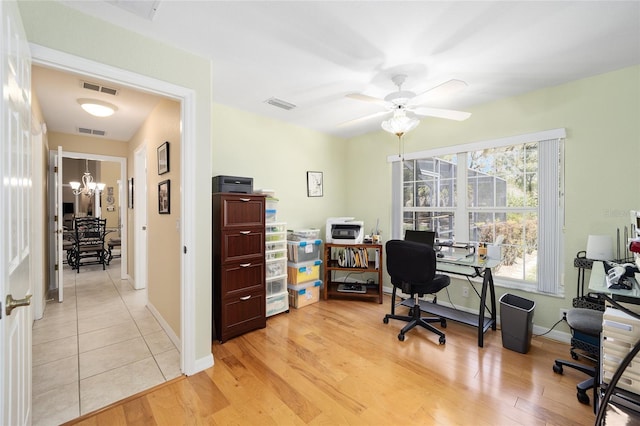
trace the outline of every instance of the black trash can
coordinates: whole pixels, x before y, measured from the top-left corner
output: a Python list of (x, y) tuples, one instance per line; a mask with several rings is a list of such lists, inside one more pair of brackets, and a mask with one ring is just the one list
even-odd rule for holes
[(530, 350), (533, 326), (533, 319), (535, 302), (515, 295), (506, 293), (500, 299), (500, 314), (502, 338), (503, 347), (521, 353), (526, 353)]

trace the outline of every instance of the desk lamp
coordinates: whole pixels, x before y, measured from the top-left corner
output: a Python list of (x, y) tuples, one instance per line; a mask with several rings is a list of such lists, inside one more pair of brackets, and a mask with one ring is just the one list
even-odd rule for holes
[(587, 244), (586, 255), (587, 259), (594, 260), (599, 260), (604, 261), (613, 260), (614, 256), (613, 249), (613, 238), (609, 235), (589, 235)]

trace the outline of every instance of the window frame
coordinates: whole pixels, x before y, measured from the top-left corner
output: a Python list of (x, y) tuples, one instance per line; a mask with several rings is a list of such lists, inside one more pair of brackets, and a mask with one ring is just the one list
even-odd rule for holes
[[(496, 285), (545, 294), (564, 295), (563, 270), (563, 247), (564, 243), (562, 230), (564, 219), (564, 169), (563, 165), (565, 128), (549, 130), (513, 136), (497, 139), (481, 141), (398, 155), (389, 156), (386, 160), (392, 164), (392, 215), (391, 238), (402, 239), (404, 214), (403, 196), (404, 186), (403, 164), (405, 160), (412, 160), (464, 153), (464, 167), (457, 167), (457, 180), (466, 182), (467, 172), (466, 153), (480, 150), (534, 142), (538, 142), (539, 157), (538, 162), (539, 195), (538, 212), (538, 243), (537, 282), (533, 283), (519, 280), (512, 280), (494, 276)], [(456, 210), (456, 235), (466, 235), (468, 231), (468, 220), (469, 212), (478, 211), (478, 207), (469, 209), (461, 191), (457, 190), (458, 198), (454, 207), (447, 207), (443, 210)], [(429, 211), (439, 210), (441, 207), (427, 207)], [(458, 234), (459, 230), (464, 230), (462, 234)], [(489, 211), (496, 211), (493, 206)]]

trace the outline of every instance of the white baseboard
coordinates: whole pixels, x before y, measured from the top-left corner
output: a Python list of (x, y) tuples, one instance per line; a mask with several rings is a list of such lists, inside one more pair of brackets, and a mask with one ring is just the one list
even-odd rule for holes
[(179, 352), (181, 347), (181, 341), (169, 325), (164, 319), (157, 309), (148, 301), (147, 306), (152, 314), (159, 323)]

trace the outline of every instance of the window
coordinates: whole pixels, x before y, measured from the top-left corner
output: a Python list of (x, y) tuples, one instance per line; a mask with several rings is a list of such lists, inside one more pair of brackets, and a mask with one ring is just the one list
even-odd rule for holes
[(561, 198), (561, 140), (564, 136), (564, 128), (554, 131), (459, 146), (443, 150), (406, 154), (404, 161), (395, 161), (395, 168), (402, 173), (394, 173), (394, 188), (403, 188), (401, 197), (394, 195), (394, 238), (401, 238), (406, 229), (430, 230), (437, 232), (438, 238), (469, 242), (502, 242), (503, 263), (494, 271), (495, 283), (523, 289), (556, 294), (563, 292), (561, 281), (561, 223), (562, 219)]

